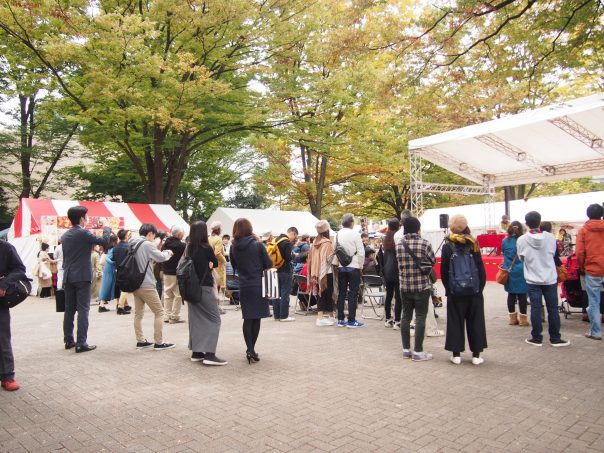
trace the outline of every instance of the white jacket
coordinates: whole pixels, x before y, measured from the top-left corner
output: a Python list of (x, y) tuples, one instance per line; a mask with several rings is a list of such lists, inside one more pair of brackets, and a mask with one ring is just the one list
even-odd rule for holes
[[(337, 234), (337, 242), (346, 252), (346, 253), (352, 257), (352, 261), (347, 267), (362, 269), (363, 267), (365, 255), (365, 251), (360, 234), (349, 228), (342, 228)], [(340, 263), (339, 267), (342, 267)]]

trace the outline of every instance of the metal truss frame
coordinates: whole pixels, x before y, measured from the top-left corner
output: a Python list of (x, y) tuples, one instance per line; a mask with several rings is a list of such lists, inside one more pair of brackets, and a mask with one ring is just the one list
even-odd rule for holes
[(493, 178), (488, 175), (481, 175), (484, 183), (482, 186), (460, 185), (437, 183), (429, 183), (423, 181), (423, 163), (419, 150), (409, 150), (410, 169), (411, 203), (412, 212), (419, 218), (424, 212), (423, 193), (438, 193), (468, 195), (485, 195), (485, 226), (488, 227), (494, 225), (494, 210), (493, 206), (495, 195), (495, 189), (493, 185)]
[(567, 116), (562, 117), (549, 120), (549, 122), (557, 127), (600, 154), (604, 155), (604, 139), (600, 137)]

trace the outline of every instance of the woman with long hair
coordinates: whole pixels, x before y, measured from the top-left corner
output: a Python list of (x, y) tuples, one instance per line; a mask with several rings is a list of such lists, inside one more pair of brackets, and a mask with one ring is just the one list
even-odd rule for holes
[[(322, 220), (315, 225), (317, 232), (317, 236), (311, 246), (307, 257), (308, 271), (308, 287), (310, 294), (318, 299), (317, 302), (318, 316), (316, 322), (316, 326), (333, 326), (335, 322), (333, 315), (334, 308), (333, 299), (333, 291), (334, 287), (333, 274), (333, 268), (332, 264), (334, 253), (333, 245), (330, 239), (330, 227), (328, 221)], [(327, 313), (327, 318), (323, 317)]]
[[(400, 228), (400, 223), (397, 219), (393, 219), (388, 222), (388, 228), (384, 238), (382, 246), (378, 254), (378, 261), (380, 265), (381, 272), (384, 279), (386, 288), (385, 309), (385, 328), (391, 328), (400, 329), (401, 316), (402, 310), (402, 303), (400, 291), (398, 261), (397, 261), (394, 235)], [(394, 319), (392, 319), (392, 303), (393, 297), (395, 301), (394, 310)]]
[(103, 254), (100, 261), (100, 267), (103, 269), (102, 274), (102, 281), (98, 299), (99, 301), (99, 306), (98, 311), (102, 313), (110, 311), (107, 306), (109, 302), (115, 299), (116, 270), (117, 271), (115, 262), (113, 258), (113, 249), (117, 243), (117, 236), (112, 233), (109, 239), (109, 244), (107, 250), (102, 246)]
[[(524, 268), (522, 260), (517, 256), (517, 240), (523, 233), (523, 229), (522, 224), (518, 221), (512, 221), (508, 229), (507, 236), (503, 241), (502, 246), (503, 257), (504, 256), (503, 268), (509, 271), (508, 280), (504, 287), (505, 291), (508, 293), (507, 302), (509, 317), (509, 325), (529, 326), (527, 314), (527, 297), (528, 287), (524, 277)], [(516, 303), (518, 303), (519, 315), (516, 310)]]
[(37, 256), (36, 276), (38, 277), (38, 286), (40, 289), (39, 298), (47, 298), (51, 296), (52, 278), (51, 265), (53, 261), (50, 256), (48, 251), (49, 249), (49, 244), (43, 242)]
[(230, 258), (233, 269), (239, 276), (240, 302), (243, 321), (243, 333), (247, 348), (246, 357), (249, 363), (258, 362), (260, 359), (255, 347), (259, 334), (262, 318), (270, 317), (268, 299), (262, 297), (262, 274), (265, 269), (270, 269), (273, 265), (264, 245), (253, 234), (253, 229), (249, 219), (240, 218), (235, 221), (233, 228), (233, 241), (230, 251)]
[[(472, 363), (478, 366), (485, 361), (480, 355), (487, 346), (486, 330), (485, 323), (483, 290), (486, 284), (486, 274), (478, 242), (471, 234), (466, 218), (462, 215), (453, 215), (449, 221), (449, 228), (451, 232), (448, 236), (442, 249), (441, 278), (446, 291), (447, 301), (447, 325), (445, 349), (452, 352), (451, 362), (457, 365), (461, 363), (461, 354), (465, 349), (465, 331), (467, 331), (469, 347), (473, 354)], [(476, 291), (469, 295), (453, 294), (458, 283), (450, 278), (455, 276), (457, 268), (461, 268), (468, 264), (464, 259), (469, 254), (474, 266), (469, 265), (473, 275), (472, 287), (476, 286)], [(457, 265), (457, 260), (461, 260), (462, 267)], [(454, 270), (450, 275), (450, 269)]]
[(202, 361), (203, 365), (214, 366), (226, 365), (227, 361), (219, 358), (215, 355), (220, 330), (221, 322), (220, 314), (214, 291), (214, 280), (211, 270), (219, 265), (213, 249), (209, 243), (206, 223), (202, 221), (195, 221), (191, 225), (188, 243), (184, 253), (188, 257), (193, 261), (195, 271), (201, 283), (201, 301), (197, 303), (191, 303), (187, 301), (188, 309), (189, 335), (189, 347), (192, 351), (191, 361)]

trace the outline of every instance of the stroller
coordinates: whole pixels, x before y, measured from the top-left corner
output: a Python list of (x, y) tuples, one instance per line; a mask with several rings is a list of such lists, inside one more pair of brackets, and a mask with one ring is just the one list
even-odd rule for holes
[(584, 313), (587, 306), (587, 296), (586, 292), (582, 290), (581, 285), (579, 271), (578, 261), (575, 253), (572, 253), (567, 259), (565, 266), (568, 274), (568, 279), (562, 283), (561, 296), (562, 301), (559, 309), (560, 313), (564, 314), (565, 320), (570, 315), (574, 313)]

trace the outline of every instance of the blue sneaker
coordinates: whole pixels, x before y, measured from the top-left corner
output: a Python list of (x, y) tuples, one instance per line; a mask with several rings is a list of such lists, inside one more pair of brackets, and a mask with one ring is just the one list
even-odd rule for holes
[(360, 328), (365, 326), (365, 323), (359, 321), (356, 321), (352, 322), (348, 322), (347, 325), (348, 328)]
[(337, 326), (340, 327), (345, 327), (347, 326), (347, 322), (344, 320), (338, 320)]

